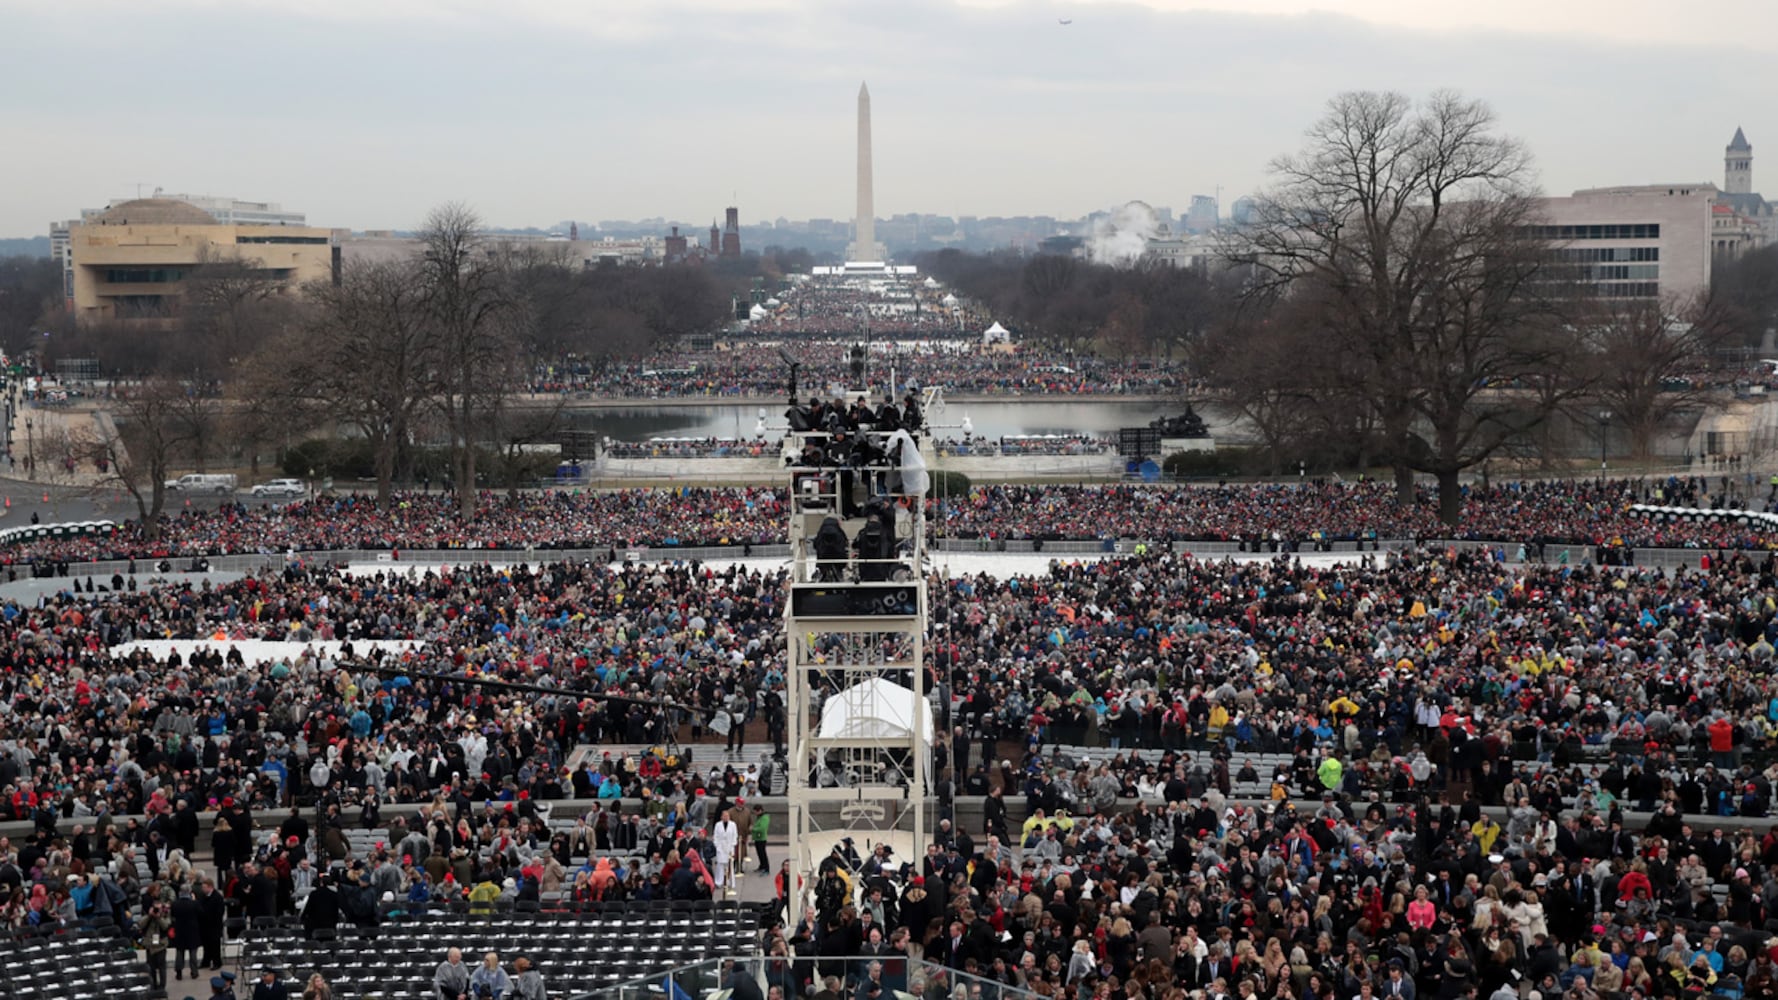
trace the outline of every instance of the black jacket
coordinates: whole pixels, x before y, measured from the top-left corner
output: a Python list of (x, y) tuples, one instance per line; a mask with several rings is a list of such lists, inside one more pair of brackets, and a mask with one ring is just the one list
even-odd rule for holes
[(171, 904), (170, 913), (172, 920), (172, 947), (195, 950), (199, 945), (202, 934), (200, 926), (201, 916), (201, 909), (197, 900), (191, 897), (180, 897)]
[(201, 894), (195, 898), (199, 913), (199, 927), (204, 936), (219, 937), (223, 930), (226, 917), (226, 902), (221, 891), (212, 891), (206, 896)]
[(341, 907), (338, 893), (330, 886), (317, 886), (308, 896), (304, 904), (302, 916), (302, 926), (312, 936), (315, 930), (334, 930), (340, 921)]
[(989, 796), (984, 802), (984, 825), (987, 833), (999, 836), (1004, 843), (1007, 833), (1007, 811), (1003, 797)]

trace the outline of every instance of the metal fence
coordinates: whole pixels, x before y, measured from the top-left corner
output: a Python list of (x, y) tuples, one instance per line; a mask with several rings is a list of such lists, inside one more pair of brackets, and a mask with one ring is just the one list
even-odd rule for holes
[[(69, 564), (67, 575), (98, 578), (188, 571), (199, 557), (215, 572), (246, 573), (275, 570), (294, 560), (340, 564), (385, 564), (397, 571), (479, 563), (502, 565), (559, 561), (604, 563), (613, 552), (620, 561), (721, 561), (741, 558), (788, 559), (792, 551), (786, 543), (719, 546), (603, 546), (595, 548), (556, 548), (344, 549), (127, 560), (104, 560)], [(1012, 539), (939, 537), (928, 544), (935, 552), (1070, 556), (1127, 554), (1139, 551), (1170, 551), (1209, 559), (1230, 555), (1290, 555), (1380, 553), (1411, 548), (1416, 542), (1406, 539), (1339, 541), (1310, 545), (1263, 540), (1251, 542), (1146, 540), (1134, 537), (1086, 540)], [(1617, 550), (1632, 566), (1667, 569), (1697, 567), (1702, 557), (1716, 553), (1713, 549), (1642, 548)], [(1418, 543), (1429, 548), (1465, 552), (1502, 550), (1506, 562), (1516, 562), (1520, 541), (1424, 539)], [(1543, 548), (1543, 563), (1592, 564), (1596, 550), (1592, 545), (1551, 543)]]
[[(971, 1000), (978, 996), (983, 1000), (1039, 1000), (1038, 993), (904, 954), (868, 956), (800, 956), (776, 959), (745, 956), (713, 957), (691, 965), (668, 969), (591, 993), (575, 995), (571, 1000), (661, 1000), (681, 996), (711, 996), (726, 988), (725, 966), (732, 962), (737, 973), (751, 977), (760, 984), (762, 996), (773, 985), (783, 986), (812, 977), (818, 984), (828, 972), (841, 979), (843, 997), (869, 997), (870, 991), (859, 989), (873, 961), (883, 964), (881, 1000), (910, 996), (924, 1000), (941, 1000), (955, 996), (959, 985)], [(801, 995), (801, 991), (786, 988), (783, 995), (789, 1000)]]

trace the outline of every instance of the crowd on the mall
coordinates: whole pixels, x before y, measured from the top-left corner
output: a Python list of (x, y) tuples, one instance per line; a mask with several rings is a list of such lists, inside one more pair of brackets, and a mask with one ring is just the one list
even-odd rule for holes
[[(934, 750), (942, 797), (986, 795), (985, 820), (955, 810), (920, 858), (844, 858), (814, 883), (815, 920), (767, 932), (762, 995), (893, 992), (915, 954), (960, 974), (920, 979), (931, 1000), (1027, 991), (1068, 1000), (1181, 1000), (1185, 997), (1772, 996), (1778, 841), (1770, 826), (1778, 729), (1778, 577), (1764, 541), (1730, 524), (1646, 522), (1624, 513), (1632, 500), (1710, 504), (1717, 482), (1671, 482), (1496, 485), (1466, 498), (1465, 521), (1506, 541), (1492, 552), (1453, 552), (1437, 544), (1326, 561), (1197, 559), (1165, 550), (1012, 576), (932, 577), (935, 630), (927, 649), (945, 735)], [(546, 545), (604, 525), (606, 501), (636, 529), (667, 532), (714, 516), (784, 530), (773, 490), (531, 495), (464, 527), (424, 496), (386, 517), (353, 500), (179, 515), (168, 551), (431, 545), (441, 537), (541, 550), (523, 566), (402, 567), (364, 577), (306, 558), (233, 582), (129, 586), (125, 574), (0, 608), (0, 819), (30, 821), (38, 832), (0, 842), (0, 922), (16, 931), (108, 922), (142, 942), (149, 967), (213, 968), (226, 920), (300, 913), (305, 927), (392, 919), (402, 906), (704, 897), (720, 893), (740, 863), (763, 866), (755, 799), (767, 775), (691, 766), (667, 753), (570, 755), (577, 746), (661, 746), (666, 738), (783, 744), (785, 569), (550, 561)], [(1314, 536), (1417, 526), (1371, 484), (1186, 489), (992, 487), (973, 492), (960, 517), (1067, 531), (1086, 520), (1154, 526), (1152, 538), (1276, 531), (1306, 550)], [(1599, 564), (1579, 549), (1619, 543), (1706, 545), (1696, 569)], [(144, 638), (216, 641), (163, 659), (113, 649)], [(1575, 559), (1503, 552), (1542, 538), (1576, 546)], [(231, 640), (287, 640), (290, 650), (254, 663)], [(1117, 747), (1084, 767), (1057, 747)], [(352, 827), (388, 830), (375, 848), (354, 849)]]
[[(988, 980), (959, 979), (970, 996), (1017, 988), (1052, 997), (1609, 997), (1774, 996), (1778, 839), (1768, 818), (1778, 772), (1772, 559), (1745, 553), (1698, 572), (1542, 565), (1510, 568), (1486, 556), (1425, 552), (1318, 569), (1288, 557), (1234, 565), (1167, 555), (1093, 565), (1054, 565), (1045, 579), (976, 577), (947, 582), (934, 661), (952, 712), (938, 760), (958, 793), (989, 796), (981, 825), (944, 825), (920, 859), (876, 858), (855, 875), (863, 900), (821, 882), (818, 920), (790, 932), (799, 953), (881, 956), (882, 971), (863, 962), (814, 970), (863, 984), (899, 973), (908, 952)], [(1076, 762), (1045, 747), (1121, 746), (1115, 757)], [(788, 966), (785, 996), (795, 994), (807, 967)], [(1236, 787), (1270, 789), (1238, 800)]]
[[(1740, 523), (1731, 515), (1738, 510), (1768, 510), (1775, 501), (1770, 489), (1737, 476), (1625, 480), (1515, 481), (1465, 487), (1459, 526), (1452, 528), (1438, 520), (1435, 490), (1421, 489), (1413, 506), (1398, 506), (1393, 483), (1320, 481), (1296, 483), (1251, 483), (1176, 487), (1161, 485), (1076, 486), (991, 485), (974, 488), (965, 498), (947, 499), (937, 520), (944, 535), (962, 538), (1051, 540), (1132, 537), (1169, 541), (1225, 541), (1246, 543), (1255, 550), (1310, 550), (1336, 542), (1366, 542), (1391, 538), (1493, 541), (1505, 544), (1519, 561), (1543, 554), (1555, 560), (1565, 549), (1574, 561), (1598, 548), (1766, 548), (1770, 538), (1757, 524)], [(1638, 504), (1690, 508), (1718, 516), (1650, 516), (1631, 508)]]
[[(1096, 540), (1136, 538), (1162, 542), (1236, 542), (1253, 551), (1310, 551), (1343, 543), (1398, 539), (1445, 539), (1498, 542), (1516, 560), (1582, 561), (1610, 549), (1631, 558), (1638, 548), (1762, 549), (1771, 541), (1761, 526), (1731, 516), (1738, 510), (1767, 510), (1775, 506), (1769, 488), (1734, 475), (1646, 480), (1521, 481), (1466, 486), (1459, 528), (1438, 521), (1435, 491), (1422, 487), (1413, 506), (1398, 506), (1390, 483), (1333, 481), (1178, 486), (1151, 484), (1093, 486), (982, 484), (961, 495), (929, 501), (928, 519), (937, 537), (972, 540)], [(130, 520), (108, 534), (42, 538), (0, 550), (0, 559), (15, 576), (31, 561), (46, 565), (100, 559), (139, 559), (144, 571), (166, 558), (337, 550), (517, 550), (658, 548), (724, 546), (742, 548), (785, 541), (786, 502), (780, 487), (684, 488), (484, 493), (474, 519), (461, 519), (454, 496), (435, 492), (399, 493), (387, 512), (363, 495), (325, 496), (292, 504), (230, 503), (215, 509), (182, 508), (166, 515), (153, 542)], [(1650, 515), (1632, 508), (1639, 504), (1696, 509), (1696, 516)]]
[(763, 304), (766, 314), (749, 319), (749, 331), (761, 335), (800, 335), (850, 336), (868, 330), (876, 337), (927, 337), (966, 334), (979, 335), (993, 319), (975, 303), (956, 296), (937, 283), (902, 276), (886, 277), (819, 277), (791, 284)]
[[(1192, 382), (1184, 366), (1145, 360), (1117, 360), (1028, 347), (1008, 352), (964, 341), (933, 341), (892, 345), (877, 335), (866, 374), (872, 386), (886, 386), (892, 373), (899, 387), (942, 387), (948, 394), (998, 396), (1036, 394), (1150, 395), (1182, 393)], [(536, 379), (533, 389), (539, 392), (581, 392), (602, 396), (632, 398), (719, 397), (777, 397), (784, 394), (788, 372), (780, 350), (798, 362), (800, 383), (805, 387), (856, 386), (858, 380), (851, 370), (849, 350), (857, 340), (800, 340), (777, 343), (754, 339), (732, 341), (719, 350), (693, 352), (679, 351), (638, 361), (614, 362), (569, 378), (560, 373)]]
[(997, 438), (978, 437), (973, 435), (938, 437), (934, 439), (934, 448), (941, 455), (998, 455), (1012, 457), (1024, 456), (1095, 455), (1116, 451), (1116, 440), (1110, 436), (1083, 434), (1006, 435)]
[[(1096, 455), (1116, 451), (1116, 442), (1112, 438), (1087, 434), (1024, 435), (988, 438), (967, 434), (961, 437), (934, 438), (933, 447), (939, 455), (1059, 456)], [(662, 437), (633, 442), (608, 442), (602, 446), (606, 455), (622, 459), (778, 458), (781, 453), (782, 441), (761, 436), (751, 439)]]
[(637, 442), (607, 442), (603, 446), (604, 453), (614, 458), (631, 459), (750, 458), (777, 458), (780, 452), (780, 443), (762, 436), (751, 439), (709, 437), (695, 438), (670, 437), (654, 438)]

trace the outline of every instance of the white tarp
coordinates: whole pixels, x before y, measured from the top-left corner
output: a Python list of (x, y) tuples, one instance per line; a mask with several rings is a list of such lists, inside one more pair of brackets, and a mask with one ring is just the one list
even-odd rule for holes
[[(820, 738), (863, 739), (905, 739), (916, 730), (916, 696), (912, 690), (877, 677), (836, 693), (823, 704), (819, 731)], [(922, 745), (930, 745), (932, 737), (931, 715), (929, 711), (920, 717), (920, 736)]]
[[(157, 660), (165, 660), (175, 649), (183, 659), (188, 659), (195, 650), (216, 650), (226, 656), (230, 648), (238, 648), (246, 664), (292, 662), (302, 657), (305, 650), (312, 650), (315, 655), (326, 658), (337, 657), (344, 642), (320, 640), (307, 642), (266, 640), (201, 639), (197, 640), (139, 640), (111, 647), (111, 655), (115, 658), (127, 657), (138, 650), (145, 650)], [(418, 640), (385, 640), (360, 640), (353, 643), (354, 652), (361, 657), (375, 647), (385, 651), (404, 650), (422, 645)]]
[(924, 496), (930, 484), (925, 462), (918, 445), (906, 430), (898, 429), (890, 434), (885, 445), (885, 450), (893, 453), (897, 445), (901, 446), (900, 493), (915, 496)]

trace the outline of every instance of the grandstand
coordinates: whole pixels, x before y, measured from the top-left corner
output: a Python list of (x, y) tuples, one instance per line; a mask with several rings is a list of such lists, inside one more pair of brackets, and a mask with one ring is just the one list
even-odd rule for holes
[(492, 951), (505, 958), (523, 956), (547, 973), (550, 996), (586, 997), (716, 955), (754, 955), (765, 905), (730, 901), (660, 901), (552, 905), (492, 903), (480, 912), (468, 901), (441, 906), (387, 903), (376, 927), (345, 926), (305, 935), (298, 918), (288, 917), (244, 931), (239, 959), (243, 968), (280, 967), (302, 982), (313, 972), (322, 972), (339, 996), (400, 1000), (437, 1000), (432, 986), (435, 969), (450, 948), (459, 948), (473, 958)]
[(118, 926), (65, 929), (56, 928), (25, 930), (0, 938), (0, 1000), (34, 1000), (45, 997), (137, 997), (150, 995), (149, 978), (130, 938)]

